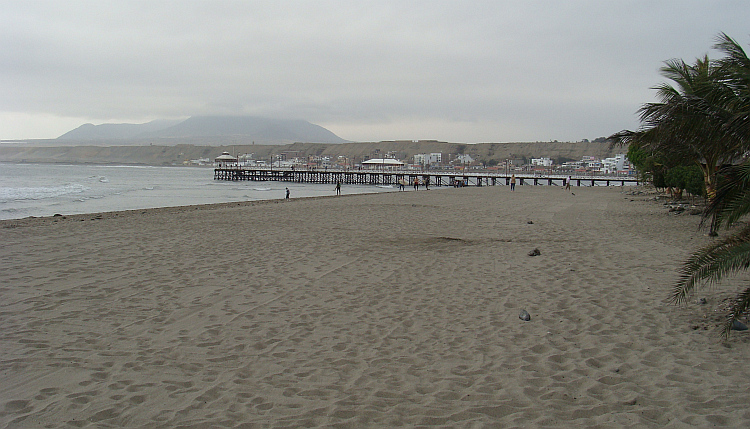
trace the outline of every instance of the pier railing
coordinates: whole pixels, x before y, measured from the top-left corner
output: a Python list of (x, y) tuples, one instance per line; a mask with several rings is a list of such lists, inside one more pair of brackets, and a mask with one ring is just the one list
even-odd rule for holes
[[(425, 185), (436, 187), (449, 186), (493, 186), (510, 184), (511, 174), (480, 172), (455, 172), (437, 171), (433, 172), (400, 170), (349, 170), (327, 169), (304, 169), (257, 167), (237, 167), (232, 166), (214, 169), (214, 180), (239, 181), (243, 180), (254, 181), (272, 181), (332, 184), (339, 182), (343, 184), (386, 185), (397, 185), (402, 182), (411, 187), (417, 179), (421, 187)], [(635, 177), (601, 176), (587, 176), (571, 176), (571, 186), (618, 186), (637, 185), (640, 181)], [(536, 175), (532, 173), (515, 173), (517, 185), (532, 185), (563, 186), (568, 178), (567, 174)]]

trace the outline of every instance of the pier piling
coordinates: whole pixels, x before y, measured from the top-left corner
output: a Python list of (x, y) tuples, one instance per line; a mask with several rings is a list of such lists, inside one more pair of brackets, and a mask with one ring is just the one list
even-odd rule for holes
[[(453, 186), (494, 186), (502, 184), (508, 186), (510, 182), (510, 174), (504, 174), (479, 172), (473, 173), (460, 173), (440, 171), (432, 172), (359, 170), (309, 170), (277, 168), (255, 168), (232, 166), (214, 169), (214, 179), (226, 181), (274, 181), (304, 183), (333, 184), (340, 182), (344, 184), (373, 185), (396, 185), (402, 180), (408, 185), (413, 184), (415, 179), (419, 180), (420, 185), (427, 183), (432, 187)], [(575, 177), (571, 180), (575, 186), (617, 186), (636, 185), (640, 182), (634, 177), (592, 176)], [(562, 186), (569, 174), (537, 176), (532, 174), (526, 175), (516, 174), (521, 186), (531, 184), (537, 186)]]

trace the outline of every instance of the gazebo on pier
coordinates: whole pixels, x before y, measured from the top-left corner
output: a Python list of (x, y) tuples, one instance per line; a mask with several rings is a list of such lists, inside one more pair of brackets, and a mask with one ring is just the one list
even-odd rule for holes
[(230, 154), (230, 153), (225, 151), (221, 155), (217, 157), (214, 161), (218, 168), (234, 167), (239, 166), (238, 159)]

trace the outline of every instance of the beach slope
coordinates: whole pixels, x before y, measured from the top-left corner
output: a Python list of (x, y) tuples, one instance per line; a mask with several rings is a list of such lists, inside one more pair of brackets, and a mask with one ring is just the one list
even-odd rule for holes
[[(171, 208), (0, 222), (0, 307), (0, 427), (80, 427), (225, 428), (338, 427), (750, 427), (748, 333), (735, 333), (726, 344), (715, 335), (716, 307), (737, 288), (720, 286), (700, 294), (709, 304), (676, 307), (664, 301), (688, 252), (711, 240), (697, 230), (698, 216), (671, 214), (659, 203), (628, 194), (626, 188), (574, 188), (574, 195), (557, 187), (519, 186), (514, 193), (501, 186)], [(531, 315), (529, 322), (518, 318), (522, 309)]]

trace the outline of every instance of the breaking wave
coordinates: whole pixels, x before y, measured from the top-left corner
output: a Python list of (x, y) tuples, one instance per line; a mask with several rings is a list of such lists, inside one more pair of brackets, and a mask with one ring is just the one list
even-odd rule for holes
[(24, 200), (39, 200), (58, 197), (71, 194), (77, 194), (85, 191), (89, 188), (79, 184), (64, 184), (66, 185), (52, 186), (26, 187), (0, 187), (0, 202), (6, 202)]

